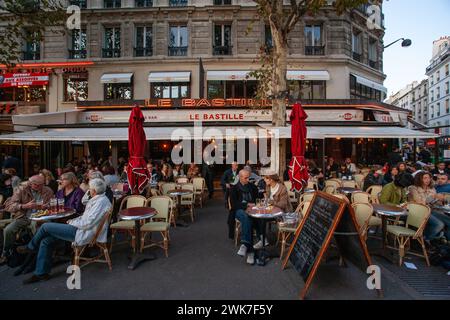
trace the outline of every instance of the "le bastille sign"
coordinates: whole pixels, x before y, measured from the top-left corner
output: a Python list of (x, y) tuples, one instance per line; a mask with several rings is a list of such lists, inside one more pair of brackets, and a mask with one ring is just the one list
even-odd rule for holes
[(193, 108), (210, 107), (216, 108), (225, 107), (271, 107), (272, 105), (271, 101), (266, 99), (238, 99), (234, 98), (226, 99), (199, 99), (185, 98), (183, 99), (146, 99), (144, 102), (144, 107), (151, 108), (170, 108), (179, 106), (180, 107), (195, 107)]

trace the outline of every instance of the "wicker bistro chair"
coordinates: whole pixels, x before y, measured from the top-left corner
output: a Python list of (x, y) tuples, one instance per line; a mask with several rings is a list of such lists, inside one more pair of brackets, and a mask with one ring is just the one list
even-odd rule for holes
[(297, 225), (286, 225), (280, 222), (278, 222), (278, 231), (277, 244), (281, 238), (281, 243), (280, 260), (282, 260), (287, 246), (287, 241), (289, 240), (290, 236), (294, 234), (296, 231), (300, 221), (301, 221), (309, 208), (311, 202), (302, 202), (297, 208), (295, 212), (298, 214), (298, 221)]
[(315, 194), (316, 193), (311, 192), (309, 193), (305, 193), (300, 196), (300, 203), (311, 202)]
[(200, 207), (203, 208), (203, 204), (205, 199), (205, 189), (206, 183), (204, 178), (200, 177), (196, 177), (192, 179), (192, 183), (194, 187), (194, 201), (196, 204), (198, 199), (199, 201)]
[(363, 189), (363, 185), (365, 176), (362, 174), (355, 174), (353, 177), (357, 185), (358, 189)]
[(367, 240), (368, 235), (368, 231), (371, 226), (370, 223), (371, 219), (373, 216), (373, 210), (374, 212), (372, 205), (368, 203), (353, 203), (352, 206), (354, 210), (356, 219), (359, 227), (359, 232), (364, 239)]
[(335, 186), (329, 185), (325, 187), (324, 192), (328, 194), (332, 194), (332, 195), (336, 193), (336, 188), (334, 187)]
[(291, 191), (292, 185), (291, 181), (285, 181), (284, 184), (286, 187), (288, 191), (288, 194), (290, 203), (296, 206), (299, 200), (297, 194), (295, 192)]
[(189, 179), (186, 177), (180, 177), (176, 178), (175, 182), (178, 184), (185, 184), (189, 183)]
[[(417, 255), (425, 258), (427, 265), (430, 266), (430, 264), (425, 245), (423, 233), (431, 213), (431, 211), (429, 207), (425, 205), (414, 203), (408, 203), (407, 207), (409, 212), (405, 227), (396, 225), (387, 225), (387, 234), (392, 234), (395, 238), (395, 242), (396, 250), (398, 244), (399, 256), (399, 266), (401, 266), (406, 252), (405, 250), (409, 247), (410, 241), (411, 239), (416, 240), (420, 243), (423, 251), (423, 256), (418, 254), (412, 253), (411, 254)], [(415, 228), (413, 230), (409, 227)]]
[(356, 181), (352, 180), (344, 180), (342, 183), (342, 187), (351, 188), (356, 188), (357, 190), (358, 186), (358, 185)]
[[(158, 195), (167, 195), (168, 197), (168, 191), (176, 189), (177, 184), (175, 183), (163, 183), (160, 187), (160, 194)], [(176, 226), (176, 222), (175, 215), (174, 213), (177, 208), (177, 197), (171, 197), (173, 201), (172, 202), (171, 218), (171, 223), (175, 228)]]
[[(110, 252), (108, 251), (108, 247), (107, 243), (102, 243), (97, 241), (99, 236), (104, 228), (108, 228), (108, 226), (111, 220), (113, 210), (113, 206), (104, 216), (101, 221), (93, 238), (88, 245), (80, 246), (73, 246), (74, 251), (73, 264), (80, 267), (82, 267), (94, 262), (107, 263), (110, 271), (112, 270), (112, 264), (110, 256)], [(82, 256), (84, 252), (87, 247), (97, 247), (101, 252), (96, 256), (91, 258), (83, 257)], [(87, 261), (81, 266), (80, 266), (80, 261)], [(104, 260), (101, 259), (104, 258)]]
[(325, 181), (325, 187), (331, 186), (334, 187), (335, 190), (341, 187), (342, 186), (340, 180), (336, 179), (330, 179)]
[(379, 202), (379, 195), (381, 192), (383, 187), (379, 185), (372, 185), (365, 191), (371, 195), (370, 202), (373, 203), (378, 204)]
[[(169, 235), (170, 223), (170, 219), (172, 211), (172, 205), (173, 201), (170, 197), (166, 196), (157, 196), (148, 199), (146, 205), (153, 208), (157, 210), (157, 215), (152, 218), (151, 221), (145, 224), (141, 228), (141, 245), (140, 252), (142, 253), (144, 249), (150, 247), (157, 246), (164, 249), (166, 257), (168, 257), (168, 252), (170, 236)], [(145, 239), (147, 235), (158, 232), (162, 235), (163, 239), (162, 241), (156, 242), (152, 240), (150, 244), (145, 245)]]
[(364, 203), (369, 204), (370, 202), (370, 194), (360, 191), (362, 192), (356, 192), (352, 193), (351, 200), (352, 203)]
[(313, 189), (317, 191), (318, 190), (318, 186), (317, 181), (311, 180), (309, 180), (307, 185), (307, 189)]
[[(181, 198), (181, 207), (188, 207), (188, 208), (190, 212), (191, 221), (194, 222), (194, 208), (195, 204), (194, 189), (194, 185), (192, 184), (184, 184), (183, 187), (183, 189), (188, 190), (193, 192), (192, 194), (183, 196)], [(182, 213), (178, 213), (179, 215)]]
[[(135, 233), (134, 235), (135, 221), (118, 221), (118, 222), (111, 224), (110, 228), (112, 232), (111, 237), (110, 251), (111, 253), (116, 233), (119, 231), (126, 231), (132, 238), (132, 245), (133, 251), (139, 250), (135, 245)], [(144, 196), (136, 195), (132, 195), (124, 198), (121, 203), (120, 207), (119, 212), (125, 208), (141, 207), (145, 206), (147, 200)]]

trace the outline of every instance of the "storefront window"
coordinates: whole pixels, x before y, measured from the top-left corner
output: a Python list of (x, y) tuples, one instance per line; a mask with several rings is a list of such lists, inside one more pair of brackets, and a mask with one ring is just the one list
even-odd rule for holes
[(250, 99), (255, 97), (257, 90), (257, 81), (251, 80), (246, 81), (208, 81), (208, 99), (223, 98), (225, 99), (230, 98), (246, 98)]
[(326, 81), (298, 81), (289, 81), (290, 96), (295, 99), (302, 100), (322, 99), (326, 99)]
[(32, 86), (30, 87), (17, 87), (0, 89), (0, 101), (13, 101), (34, 102), (46, 102), (46, 86)]
[(65, 88), (64, 97), (64, 101), (68, 102), (79, 101), (83, 101), (87, 100), (88, 96), (88, 82), (87, 78), (83, 78), (67, 76), (64, 80), (64, 90)]
[(105, 84), (105, 100), (131, 100), (133, 97), (133, 87), (131, 83), (111, 83), (109, 84)]
[(352, 74), (350, 77), (350, 89), (351, 99), (363, 99), (371, 100), (382, 101), (386, 98), (384, 93), (380, 91), (361, 84), (357, 82), (355, 77)]
[(153, 83), (151, 86), (151, 98), (177, 99), (188, 98), (190, 97), (190, 87), (189, 83), (177, 83)]

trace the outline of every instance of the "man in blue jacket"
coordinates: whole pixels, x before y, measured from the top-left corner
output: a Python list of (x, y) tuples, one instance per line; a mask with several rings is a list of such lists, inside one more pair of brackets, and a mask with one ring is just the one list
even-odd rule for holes
[(448, 182), (449, 179), (447, 174), (439, 174), (437, 177), (437, 183), (435, 187), (437, 193), (450, 193), (450, 185)]

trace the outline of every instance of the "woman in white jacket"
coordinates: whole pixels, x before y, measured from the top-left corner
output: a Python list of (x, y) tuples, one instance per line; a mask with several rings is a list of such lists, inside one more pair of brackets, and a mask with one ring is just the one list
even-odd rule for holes
[[(17, 248), (18, 252), (25, 253), (37, 253), (36, 270), (31, 278), (24, 280), (24, 284), (34, 283), (35, 282), (48, 280), (50, 277), (50, 272), (52, 263), (53, 245), (57, 240), (61, 240), (73, 242), (78, 246), (82, 246), (88, 244), (94, 237), (100, 223), (111, 207), (111, 203), (105, 195), (106, 186), (105, 181), (98, 179), (94, 179), (89, 182), (89, 188), (91, 199), (87, 202), (85, 210), (82, 216), (68, 221), (67, 224), (53, 223), (44, 223), (39, 230), (27, 246)], [(108, 225), (105, 224), (98, 238), (98, 242), (106, 242), (107, 236)]]

